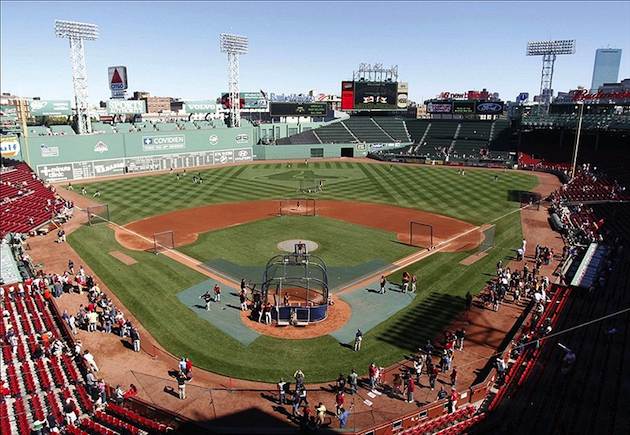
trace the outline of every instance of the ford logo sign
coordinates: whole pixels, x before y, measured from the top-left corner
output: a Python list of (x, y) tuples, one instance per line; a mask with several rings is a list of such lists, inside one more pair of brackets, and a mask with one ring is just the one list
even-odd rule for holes
[(502, 111), (502, 105), (497, 103), (481, 103), (477, 105), (477, 110), (481, 112), (498, 112)]

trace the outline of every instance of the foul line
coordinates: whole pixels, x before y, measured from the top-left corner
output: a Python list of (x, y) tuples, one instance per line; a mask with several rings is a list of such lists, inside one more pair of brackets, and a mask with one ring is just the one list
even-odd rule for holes
[(475, 231), (480, 230), (483, 226), (495, 223), (510, 215), (530, 207), (530, 203), (522, 207), (516, 208), (484, 224), (472, 228), (456, 235), (435, 245), (432, 249), (426, 251), (424, 250), (417, 252), (395, 262), (394, 263), (394, 267), (385, 272), (375, 273), (365, 278), (360, 278), (344, 287), (336, 293), (338, 295), (342, 293), (350, 291), (373, 281), (381, 274), (385, 274), (390, 275), (414, 263), (424, 259), (444, 249), (452, 242)]
[[(183, 265), (224, 284), (237, 288), (239, 283), (215, 271), (201, 262), (178, 251), (173, 248), (170, 248), (158, 243), (158, 245), (164, 249), (167, 256)], [(138, 233), (101, 216), (93, 213), (92, 216), (96, 216), (109, 224), (129, 233), (153, 245), (156, 243), (155, 240), (150, 239)], [(74, 206), (84, 213), (86, 210), (80, 207)], [(181, 258), (184, 261), (180, 261), (177, 257)]]

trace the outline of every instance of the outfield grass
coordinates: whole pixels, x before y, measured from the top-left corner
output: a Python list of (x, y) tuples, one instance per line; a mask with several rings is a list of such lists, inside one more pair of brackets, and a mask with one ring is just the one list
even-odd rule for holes
[[(103, 225), (82, 228), (69, 236), (69, 241), (79, 254), (163, 346), (172, 353), (190, 356), (196, 365), (218, 373), (245, 379), (276, 381), (280, 376), (289, 377), (298, 366), (303, 369), (309, 382), (330, 380), (353, 367), (364, 373), (370, 361), (385, 366), (399, 360), (428, 338), (433, 338), (463, 307), (466, 291), (479, 292), (498, 259), (507, 257), (521, 242), (520, 213), (512, 213), (496, 222), (495, 246), (486, 257), (467, 267), (458, 263), (471, 253), (438, 253), (410, 267), (419, 277), (420, 293), (411, 304), (367, 333), (361, 353), (353, 353), (328, 336), (308, 340), (286, 341), (263, 336), (245, 347), (197, 316), (177, 300), (176, 293), (202, 281), (204, 277), (163, 256), (126, 250), (117, 244), (111, 230)], [(112, 220), (123, 223), (181, 208), (213, 203), (294, 196), (300, 178), (326, 178), (326, 189), (318, 198), (371, 201), (421, 209), (448, 215), (477, 224), (486, 223), (519, 206), (510, 200), (509, 190), (531, 190), (536, 183), (534, 176), (512, 172), (499, 172), (499, 181), (493, 182), (495, 172), (467, 169), (465, 177), (458, 175), (457, 169), (359, 164), (347, 162), (318, 162), (305, 165), (268, 164), (219, 168), (203, 171), (204, 185), (193, 185), (189, 179), (177, 182), (172, 174), (116, 180), (86, 185), (89, 191), (102, 190), (101, 200), (109, 204)], [(223, 249), (206, 252), (196, 252), (195, 256), (231, 257), (243, 261), (253, 261), (254, 256), (262, 256), (271, 241), (260, 242), (255, 254), (244, 248), (240, 238), (233, 243), (239, 253)], [(125, 266), (106, 252), (119, 250), (136, 259), (138, 264)], [(382, 246), (372, 246), (361, 254), (367, 259), (390, 249), (384, 238)], [(200, 244), (189, 248), (196, 249), (228, 234), (220, 231), (203, 235)], [(312, 233), (314, 241), (323, 237), (338, 242), (325, 225), (320, 231)], [(257, 231), (246, 236), (262, 239), (275, 236), (270, 226), (265, 236)], [(299, 231), (308, 231), (308, 218), (298, 218), (307, 226)], [(273, 226), (280, 219), (262, 224)]]
[[(306, 167), (304, 163), (294, 164), (288, 169), (286, 163), (258, 164), (207, 169), (201, 172), (205, 184), (198, 185), (192, 184), (192, 172), (177, 182), (174, 174), (142, 177), (133, 177), (107, 181), (98, 181), (85, 186), (90, 194), (97, 189), (101, 192), (100, 202), (109, 204), (111, 220), (121, 224), (179, 209), (215, 203), (238, 202), (249, 200), (305, 196), (296, 192), (300, 180), (310, 178), (325, 179), (325, 191), (315, 196), (324, 199), (342, 199), (384, 203), (434, 212), (454, 217), (476, 224), (483, 224), (518, 205), (509, 198), (509, 190), (530, 190), (536, 183), (534, 176), (521, 173), (466, 169), (466, 176), (458, 176), (458, 169), (344, 162), (313, 162)], [(493, 181), (494, 173), (499, 175), (498, 182)]]

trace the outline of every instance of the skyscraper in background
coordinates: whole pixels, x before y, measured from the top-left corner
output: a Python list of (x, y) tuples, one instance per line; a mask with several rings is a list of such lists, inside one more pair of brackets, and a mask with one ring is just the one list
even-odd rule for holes
[(600, 86), (606, 83), (617, 83), (619, 71), (622, 49), (606, 48), (601, 49), (597, 49), (595, 58), (591, 88), (591, 92), (596, 92)]

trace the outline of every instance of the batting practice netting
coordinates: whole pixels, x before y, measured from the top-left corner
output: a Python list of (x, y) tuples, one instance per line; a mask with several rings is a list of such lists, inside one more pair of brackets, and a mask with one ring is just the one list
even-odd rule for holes
[(154, 244), (153, 251), (156, 254), (162, 252), (166, 250), (175, 248), (174, 235), (174, 231), (163, 231), (165, 232), (153, 233), (153, 240)]
[(274, 306), (273, 318), (279, 322), (289, 322), (292, 318), (302, 324), (317, 322), (325, 319), (327, 315), (329, 289), (327, 268), (323, 260), (318, 257), (299, 250), (296, 244), (296, 251), (292, 254), (285, 254), (272, 257), (266, 265), (261, 288), (254, 293), (254, 302), (269, 303)]
[(434, 246), (433, 233), (433, 227), (432, 225), (414, 221), (410, 221), (409, 230), (409, 245), (423, 248), (431, 250)]
[(527, 207), (532, 210), (539, 210), (542, 198), (541, 194), (536, 192), (528, 192), (522, 191), (519, 195), (520, 203), (520, 208)]
[(284, 199), (279, 201), (279, 215), (282, 216), (288, 215), (289, 216), (316, 216), (316, 202), (314, 199), (302, 198), (296, 199)]
[(305, 193), (317, 193), (323, 191), (324, 185), (325, 180), (321, 179), (307, 179), (303, 180), (300, 180), (298, 190), (298, 192)]
[(87, 218), (88, 225), (92, 225), (97, 223), (110, 222), (110, 216), (108, 204), (103, 204), (98, 206), (86, 207)]

